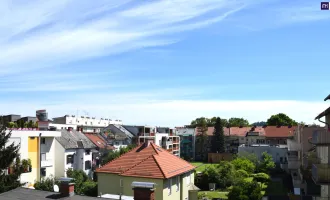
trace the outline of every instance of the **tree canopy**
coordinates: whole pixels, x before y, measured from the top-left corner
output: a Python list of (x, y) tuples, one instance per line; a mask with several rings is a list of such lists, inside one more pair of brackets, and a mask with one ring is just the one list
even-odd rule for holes
[[(230, 127), (241, 126), (249, 126), (249, 121), (243, 118), (231, 117), (233, 118), (227, 119), (220, 118), (223, 126), (225, 127), (230, 126)], [(207, 127), (214, 127), (216, 123), (216, 121), (218, 117), (207, 118), (205, 117), (199, 117), (201, 118), (197, 118), (191, 122), (190, 127), (197, 128), (195, 127), (199, 127), (205, 124), (206, 124)]]
[(217, 118), (216, 119), (216, 124), (215, 122), (213, 137), (211, 143), (211, 152), (216, 153), (221, 153), (225, 152), (225, 141), (223, 127), (221, 119), (219, 117)]
[(294, 120), (290, 118), (290, 117), (283, 113), (279, 113), (275, 115), (272, 115), (267, 121), (267, 125), (270, 126), (282, 126), (297, 125), (298, 123)]
[[(0, 193), (2, 193), (13, 189), (21, 186), (22, 185), (19, 180), (20, 175), (24, 172), (28, 172), (31, 168), (29, 160), (22, 160), (21, 161), (19, 152), (20, 146), (21, 145), (15, 145), (14, 143), (10, 144), (8, 144), (8, 140), (11, 136), (11, 132), (10, 131), (7, 135), (5, 126), (1, 126), (0, 129), (0, 185)], [(9, 173), (8, 171), (9, 168)]]

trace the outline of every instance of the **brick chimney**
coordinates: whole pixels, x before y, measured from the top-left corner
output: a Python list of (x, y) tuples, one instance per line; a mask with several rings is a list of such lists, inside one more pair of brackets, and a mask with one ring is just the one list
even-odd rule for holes
[(155, 200), (155, 188), (156, 184), (155, 183), (143, 182), (133, 182), (132, 184), (132, 188), (134, 191), (134, 200)]
[(74, 183), (71, 182), (72, 178), (61, 178), (60, 181), (60, 188), (59, 192), (61, 193), (61, 196), (66, 197), (71, 197), (75, 195), (74, 190)]

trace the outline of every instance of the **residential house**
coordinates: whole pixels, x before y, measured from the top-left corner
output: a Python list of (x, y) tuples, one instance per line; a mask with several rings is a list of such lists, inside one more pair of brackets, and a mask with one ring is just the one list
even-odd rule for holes
[(175, 134), (175, 129), (170, 128), (166, 127), (153, 127), (155, 128), (150, 128), (150, 132), (148, 133), (144, 133), (140, 134), (138, 141), (138, 145), (149, 141), (154, 143), (159, 146), (160, 146), (165, 149), (169, 152), (177, 156), (180, 156), (180, 137)]
[(110, 125), (103, 129), (101, 131), (100, 135), (105, 138), (108, 143), (114, 147), (116, 151), (120, 149), (120, 148), (127, 147), (127, 145), (133, 144), (132, 143), (132, 142), (134, 135), (132, 134), (120, 125), (118, 125), (110, 124)]
[[(155, 199), (159, 200), (184, 199), (182, 200), (197, 199), (197, 193), (191, 192), (197, 188), (194, 185), (194, 175), (193, 171), (195, 167), (184, 160), (170, 153), (166, 150), (158, 146), (151, 142), (147, 142), (142, 144), (125, 154), (101, 167), (96, 170), (98, 183), (98, 194), (104, 194), (117, 195), (119, 194), (127, 196), (133, 196), (133, 192), (131, 186), (133, 182), (146, 182), (153, 183), (155, 186), (154, 195)], [(112, 184), (108, 184), (110, 180)]]
[(195, 145), (196, 139), (195, 128), (180, 127), (176, 127), (176, 135), (180, 137), (180, 154), (181, 158), (183, 158), (187, 160), (195, 160)]
[(31, 172), (27, 172), (22, 174), (19, 180), (27, 185), (33, 185), (37, 181), (38, 181), (42, 178), (52, 176), (50, 175), (55, 175), (56, 159), (55, 152), (55, 138), (61, 137), (61, 133), (56, 131), (41, 131), (34, 129), (24, 128), (26, 129), (17, 129), (7, 130), (7, 134), (11, 131), (11, 136), (8, 141), (7, 146), (13, 143), (17, 145), (20, 144), (20, 148), (19, 152), (22, 159), (30, 159), (31, 161), (32, 168)]
[(93, 173), (92, 169), (93, 165), (93, 157), (92, 155), (94, 152), (97, 153), (96, 149), (96, 145), (95, 145), (81, 132), (69, 129), (70, 130), (66, 130), (62, 129), (61, 132), (61, 137), (56, 138), (55, 146), (56, 150), (55, 154), (56, 158), (56, 166), (55, 177), (66, 177), (66, 171), (69, 169), (83, 170), (89, 177), (93, 177)]
[(274, 145), (285, 145), (287, 144), (287, 140), (288, 138), (293, 136), (294, 130), (295, 130), (297, 126), (263, 126), (263, 127), (265, 131), (266, 140), (267, 144)]
[[(320, 162), (318, 163), (314, 163), (312, 166), (312, 178), (316, 184), (317, 184), (321, 186), (320, 196), (316, 197), (315, 198), (315, 199), (320, 200), (330, 199), (330, 159), (329, 155), (330, 145), (330, 107), (318, 115), (315, 119), (318, 120), (326, 125), (325, 129), (316, 131), (313, 134), (311, 141), (315, 146), (316, 144), (316, 152)], [(330, 99), (330, 94), (329, 96), (325, 98), (325, 101), (329, 99)], [(324, 116), (325, 120), (321, 120)]]

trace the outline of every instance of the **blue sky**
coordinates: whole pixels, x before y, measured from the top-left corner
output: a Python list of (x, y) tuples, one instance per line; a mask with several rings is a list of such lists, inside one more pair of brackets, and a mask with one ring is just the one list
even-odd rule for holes
[(313, 118), (330, 105), (321, 100), (330, 93), (326, 88), (330, 85), (328, 56), (330, 40), (330, 11), (320, 11), (320, 1), (238, 0), (234, 1), (214, 0), (138, 1), (129, 0), (99, 1), (86, 0), (14, 1), (0, 1), (0, 96), (0, 109), (3, 114), (16, 113), (24, 115), (34, 115), (36, 109), (47, 109), (51, 117), (88, 112), (90, 116), (115, 118), (120, 119), (129, 124), (143, 124), (177, 126), (189, 123), (193, 119), (200, 116), (242, 117), (247, 118), (251, 122), (265, 120), (272, 114), (284, 112), (298, 121), (313, 123)]

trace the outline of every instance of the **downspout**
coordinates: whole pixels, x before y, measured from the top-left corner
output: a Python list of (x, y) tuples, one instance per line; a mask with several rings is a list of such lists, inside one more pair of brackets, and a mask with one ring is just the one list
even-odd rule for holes
[(327, 125), (328, 131), (330, 128), (330, 126), (327, 122), (321, 121), (319, 118), (318, 121)]

